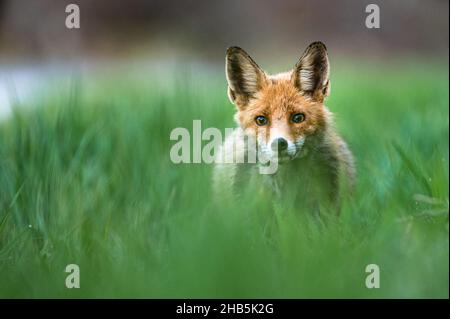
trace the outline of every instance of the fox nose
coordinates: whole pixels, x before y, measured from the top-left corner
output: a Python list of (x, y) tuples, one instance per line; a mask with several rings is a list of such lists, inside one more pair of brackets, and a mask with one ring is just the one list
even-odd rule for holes
[(288, 146), (288, 143), (286, 139), (279, 137), (280, 138), (276, 138), (271, 144), (271, 147), (273, 151), (276, 151), (280, 152), (286, 150)]

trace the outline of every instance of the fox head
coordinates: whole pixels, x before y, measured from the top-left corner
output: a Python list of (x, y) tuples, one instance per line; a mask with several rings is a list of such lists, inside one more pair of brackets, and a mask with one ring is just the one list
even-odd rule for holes
[(325, 45), (320, 42), (313, 42), (305, 51), (297, 63), (291, 71), (274, 75), (269, 75), (263, 71), (245, 51), (238, 47), (231, 47), (227, 50), (226, 59), (226, 74), (228, 85), (228, 96), (237, 109), (235, 117), (237, 122), (247, 135), (255, 138), (259, 150), (267, 159), (282, 162), (288, 161), (306, 154), (308, 142), (319, 136), (325, 129), (327, 122), (328, 112), (323, 103), (325, 98), (329, 93), (329, 62)]

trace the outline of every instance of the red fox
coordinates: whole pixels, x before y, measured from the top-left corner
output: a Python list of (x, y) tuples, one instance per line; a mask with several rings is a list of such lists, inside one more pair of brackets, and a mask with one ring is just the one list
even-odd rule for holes
[[(246, 183), (256, 178), (261, 180), (257, 185), (278, 195), (289, 195), (295, 201), (309, 202), (314, 205), (323, 198), (327, 198), (331, 204), (337, 204), (343, 185), (353, 186), (355, 178), (355, 172), (353, 156), (345, 143), (334, 128), (332, 114), (324, 104), (324, 100), (330, 92), (329, 63), (326, 47), (322, 42), (314, 42), (308, 46), (298, 62), (291, 71), (274, 75), (269, 75), (263, 71), (245, 51), (238, 47), (229, 47), (226, 54), (226, 76), (228, 84), (228, 95), (230, 100), (236, 107), (235, 119), (239, 127), (225, 141), (221, 149), (220, 156), (232, 154), (249, 158), (249, 140), (256, 144), (256, 163), (245, 162), (228, 164), (219, 160), (215, 168), (214, 177), (215, 188), (221, 194), (227, 191), (238, 195)], [(277, 169), (271, 174), (262, 174), (256, 169), (269, 161), (277, 164)]]

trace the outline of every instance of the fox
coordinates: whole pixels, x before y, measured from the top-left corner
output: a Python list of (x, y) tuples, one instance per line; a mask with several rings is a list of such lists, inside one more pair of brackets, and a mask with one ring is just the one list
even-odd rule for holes
[[(293, 203), (315, 207), (325, 204), (335, 208), (339, 211), (340, 200), (344, 194), (351, 194), (355, 185), (356, 173), (353, 155), (346, 143), (337, 132), (331, 111), (324, 104), (330, 92), (329, 60), (326, 46), (321, 42), (313, 42), (306, 49), (298, 61), (290, 71), (272, 75), (265, 72), (244, 50), (237, 46), (229, 47), (226, 52), (225, 66), (228, 98), (236, 109), (234, 119), (237, 126), (220, 147), (219, 154), (220, 158), (216, 162), (213, 175), (213, 184), (216, 194), (222, 198), (239, 196), (246, 188), (248, 183), (254, 182), (261, 194), (288, 200)], [(277, 164), (277, 170), (270, 174), (262, 174), (258, 168), (269, 162)], [(225, 162), (222, 158), (231, 154), (234, 158), (241, 157), (247, 159), (252, 156), (256, 156), (257, 161)], [(253, 150), (249, 145), (255, 145), (257, 151)]]

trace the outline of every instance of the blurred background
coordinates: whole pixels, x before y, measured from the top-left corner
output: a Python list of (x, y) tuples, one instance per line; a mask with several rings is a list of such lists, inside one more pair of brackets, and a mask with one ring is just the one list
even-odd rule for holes
[[(13, 61), (61, 59), (85, 57), (121, 57), (139, 54), (150, 57), (169, 57), (190, 56), (222, 63), (225, 48), (231, 45), (239, 45), (263, 58), (285, 52), (289, 55), (298, 54), (310, 41), (319, 40), (324, 41), (333, 52), (358, 56), (386, 56), (410, 54), (444, 57), (448, 55), (448, 0), (421, 1), (415, 0), (389, 1), (361, 1), (357, 0), (333, 1), (290, 0), (276, 1), (265, 0), (229, 1), (183, 0), (130, 0), (125, 3), (119, 0), (79, 0), (75, 1), (57, 0), (0, 0), (0, 58)], [(81, 13), (81, 28), (77, 30), (65, 28), (65, 7), (70, 3), (78, 3)], [(364, 22), (366, 17), (365, 8), (370, 3), (378, 3), (381, 13), (381, 29), (366, 29)]]
[[(0, 298), (91, 297), (265, 298), (269, 297), (362, 298), (448, 298), (448, 229), (448, 127), (448, 87), (449, 5), (447, 0), (346, 0), (340, 1), (308, 0), (207, 0), (0, 0)], [(330, 55), (332, 91), (326, 105), (333, 111), (337, 128), (352, 149), (358, 168), (358, 186), (352, 202), (343, 201), (341, 218), (321, 221), (298, 205), (277, 205), (247, 189), (240, 201), (213, 206), (211, 184), (212, 165), (174, 165), (170, 160), (170, 132), (177, 127), (191, 128), (193, 119), (202, 119), (202, 127), (232, 127), (234, 108), (227, 99), (224, 65), (226, 47), (240, 45), (268, 72), (286, 71), (294, 65), (309, 43), (320, 40), (326, 44)], [(82, 289), (65, 289), (65, 265), (75, 262), (81, 266)], [(365, 267), (370, 263), (379, 264), (382, 270), (381, 289), (365, 289)], [(67, 29), (65, 8), (70, 3), (79, 4), (81, 29)], [(373, 3), (380, 7), (381, 28), (367, 29), (365, 6)]]
[[(394, 60), (421, 60), (448, 63), (448, 0), (420, 1), (415, 0), (389, 1), (376, 1), (380, 8), (381, 29), (369, 29), (365, 27), (366, 7), (371, 2), (355, 0), (335, 1), (288, 0), (280, 1), (258, 0), (239, 1), (173, 0), (130, 0), (125, 3), (119, 0), (80, 0), (76, 1), (60, 0), (0, 0), (0, 118), (10, 113), (11, 89), (15, 98), (24, 99), (47, 86), (59, 83), (76, 69), (96, 74), (117, 69), (130, 74), (133, 70), (160, 73), (175, 65), (194, 63), (197, 70), (213, 70), (219, 74), (223, 69), (224, 54), (227, 47), (233, 45), (241, 46), (251, 54), (261, 66), (270, 72), (289, 69), (310, 42), (319, 40), (327, 44), (332, 60), (332, 67), (339, 57), (347, 61), (364, 60), (374, 64)], [(81, 25), (80, 29), (66, 29), (65, 22), (67, 15), (64, 8), (71, 3), (79, 4)]]
[[(193, 66), (196, 72), (203, 74), (211, 71), (222, 77), (225, 49), (232, 45), (242, 46), (264, 68), (270, 72), (287, 70), (294, 64), (304, 49), (310, 42), (319, 40), (327, 44), (334, 68), (338, 60), (360, 62), (366, 66), (384, 64), (400, 60), (413, 61), (419, 60), (427, 63), (448, 64), (448, 0), (420, 1), (375, 1), (380, 8), (381, 29), (369, 29), (365, 27), (366, 7), (371, 2), (354, 0), (336, 1), (286, 0), (282, 1), (256, 0), (239, 1), (173, 0), (130, 0), (125, 3), (119, 0), (80, 0), (76, 1), (62, 0), (0, 0), (0, 119), (11, 112), (11, 94), (14, 99), (22, 100), (58, 83), (62, 83), (75, 72), (81, 72), (85, 76), (117, 70), (123, 74), (143, 74), (143, 70), (161, 76), (177, 66)], [(66, 5), (76, 3), (80, 9), (80, 29), (69, 29), (65, 27)]]

